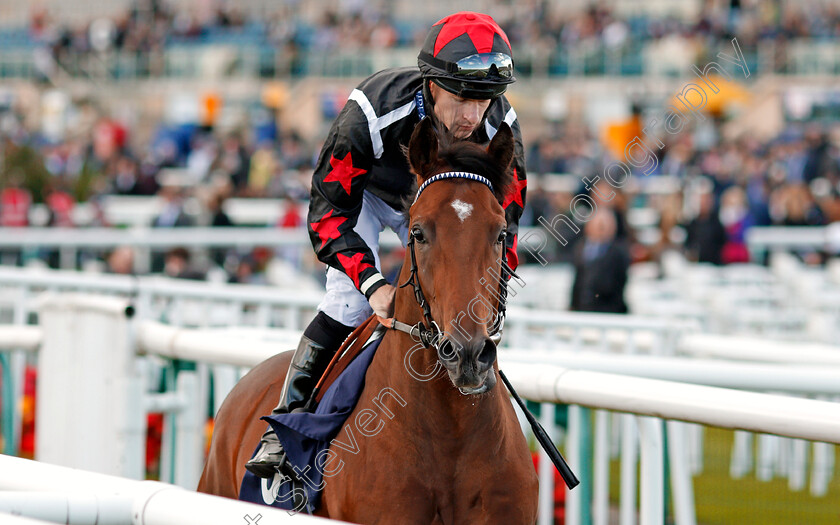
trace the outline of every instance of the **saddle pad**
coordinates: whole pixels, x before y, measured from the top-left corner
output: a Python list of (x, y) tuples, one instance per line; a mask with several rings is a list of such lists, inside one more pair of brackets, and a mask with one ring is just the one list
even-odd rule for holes
[(311, 513), (317, 508), (321, 491), (325, 485), (322, 472), (314, 463), (319, 453), (329, 448), (330, 442), (339, 432), (348, 416), (352, 413), (364, 387), (366, 372), (382, 339), (378, 338), (370, 344), (349, 364), (344, 372), (329, 386), (314, 413), (293, 413), (268, 416), (260, 418), (270, 423), (288, 454), (288, 459), (305, 482), (302, 488), (297, 488), (285, 477), (278, 473), (271, 479), (262, 479), (246, 471), (240, 487), (239, 499), (298, 512), (302, 510)]

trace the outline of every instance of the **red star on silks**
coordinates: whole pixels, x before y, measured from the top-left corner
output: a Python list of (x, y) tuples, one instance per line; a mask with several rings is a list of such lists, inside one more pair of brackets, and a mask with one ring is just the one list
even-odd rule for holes
[(524, 203), (522, 197), (522, 192), (527, 186), (527, 179), (519, 180), (515, 168), (514, 169), (514, 183), (510, 191), (506, 196), (503, 202), (503, 208), (505, 208), (512, 202), (516, 202), (519, 206), (524, 208)]
[(310, 224), (313, 230), (318, 233), (321, 240), (321, 244), (322, 248), (330, 239), (337, 239), (340, 235), (337, 227), (348, 219), (344, 217), (332, 217), (333, 210), (332, 209), (322, 217), (320, 221), (311, 223)]
[(352, 179), (367, 172), (367, 170), (353, 167), (352, 158), (350, 151), (342, 160), (338, 160), (336, 157), (332, 156), (330, 160), (331, 172), (325, 177), (324, 182), (338, 181), (349, 196), (351, 192), (351, 187)]
[(358, 253), (350, 257), (345, 256), (339, 253), (337, 256), (339, 262), (344, 269), (346, 274), (352, 279), (356, 287), (359, 288), (359, 276), (362, 271), (367, 268), (372, 268), (373, 266), (368, 263), (362, 263), (363, 253)]
[[(451, 15), (438, 22), (444, 24), (436, 40), (433, 55), (436, 56), (443, 47), (454, 39), (466, 33), (474, 44), (478, 53), (490, 52), (492, 50), (494, 35), (500, 34), (510, 48), (510, 43), (504, 33), (499, 33), (493, 30), (492, 26), (496, 25), (492, 18), (487, 15), (470, 13), (466, 15)], [(477, 25), (474, 21), (485, 19), (490, 24), (483, 24)]]

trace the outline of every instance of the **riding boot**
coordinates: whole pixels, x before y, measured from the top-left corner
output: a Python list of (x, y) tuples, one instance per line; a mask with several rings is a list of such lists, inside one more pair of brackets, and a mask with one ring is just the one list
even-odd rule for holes
[[(272, 415), (287, 413), (303, 409), (313, 391), (316, 384), (325, 370), (335, 353), (336, 349), (327, 349), (304, 335), (294, 355), (282, 389), (279, 404), (272, 410)], [(262, 437), (259, 449), (252, 459), (246, 463), (246, 469), (261, 478), (271, 478), (283, 464), (285, 460), (285, 452), (273, 430), (270, 426)]]

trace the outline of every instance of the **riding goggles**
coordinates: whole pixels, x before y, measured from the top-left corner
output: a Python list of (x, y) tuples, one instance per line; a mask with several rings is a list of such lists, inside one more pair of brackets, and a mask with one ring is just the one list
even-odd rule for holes
[(498, 52), (477, 53), (463, 58), (453, 63), (433, 56), (427, 52), (421, 51), (418, 57), (422, 69), (424, 65), (431, 70), (423, 70), (427, 77), (431, 78), (439, 85), (451, 93), (465, 98), (480, 99), (494, 98), (504, 93), (508, 84), (515, 82), (513, 74), (513, 61), (509, 54)]
[(449, 72), (461, 79), (474, 81), (479, 80), (509, 82), (513, 81), (513, 63), (512, 59), (509, 55), (502, 53), (496, 52), (494, 53), (481, 53), (475, 54), (462, 58), (449, 67)]

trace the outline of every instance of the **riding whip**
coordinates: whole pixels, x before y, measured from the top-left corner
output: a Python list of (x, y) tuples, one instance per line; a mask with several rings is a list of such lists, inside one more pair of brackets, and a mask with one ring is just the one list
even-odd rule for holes
[(533, 432), (541, 446), (543, 448), (562, 477), (567, 487), (571, 490), (581, 482), (572, 471), (542, 426), (530, 412), (523, 401), (513, 388), (511, 384), (501, 370), (499, 370), (499, 375), (512, 396), (520, 407), (531, 426)]

